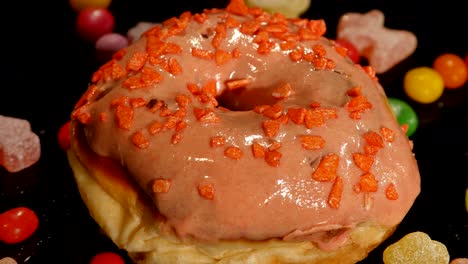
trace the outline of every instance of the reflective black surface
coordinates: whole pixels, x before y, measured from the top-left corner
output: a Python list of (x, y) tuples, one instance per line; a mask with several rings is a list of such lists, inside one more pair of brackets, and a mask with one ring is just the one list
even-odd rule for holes
[[(64, 153), (59, 147), (57, 140), (58, 129), (69, 119), (71, 108), (85, 90), (91, 75), (98, 66), (92, 45), (81, 41), (75, 34), (74, 26), (76, 14), (69, 6), (67, 0), (57, 1), (30, 1), (2, 3), (2, 25), (0, 88), (0, 114), (28, 120), (41, 139), (42, 153), (40, 161), (31, 167), (13, 174), (0, 167), (0, 212), (19, 206), (28, 206), (37, 212), (40, 222), (39, 230), (29, 239), (17, 245), (0, 244), (0, 258), (10, 255), (20, 263), (88, 263), (94, 254), (107, 250), (118, 252), (125, 257), (125, 253), (120, 251), (104, 236), (89, 215), (80, 198)], [(410, 30), (416, 34), (419, 44), (415, 53), (387, 73), (378, 76), (389, 96), (402, 99), (410, 103), (419, 115), (421, 125), (412, 137), (415, 146), (414, 151), (420, 167), (422, 180), (422, 191), (410, 212), (391, 238), (370, 254), (363, 263), (382, 263), (382, 250), (409, 232), (422, 231), (446, 245), (452, 258), (468, 256), (468, 217), (464, 202), (465, 190), (468, 184), (468, 85), (456, 90), (445, 90), (443, 96), (435, 103), (423, 105), (410, 100), (403, 93), (402, 82), (405, 72), (416, 66), (430, 66), (435, 57), (445, 52), (452, 52), (464, 57), (468, 49), (468, 39), (466, 35), (468, 20), (462, 1), (451, 0), (432, 2), (425, 1), (343, 0), (312, 0), (310, 10), (303, 16), (311, 19), (324, 18), (327, 24), (327, 37), (334, 38), (338, 17), (347, 12), (366, 12), (372, 9), (380, 9), (386, 16), (385, 21), (386, 27)], [(156, 0), (114, 0), (109, 8), (116, 18), (116, 32), (124, 34), (139, 21), (159, 22), (187, 10), (198, 12), (211, 7), (224, 7), (228, 1), (202, 0), (173, 0), (163, 3)]]

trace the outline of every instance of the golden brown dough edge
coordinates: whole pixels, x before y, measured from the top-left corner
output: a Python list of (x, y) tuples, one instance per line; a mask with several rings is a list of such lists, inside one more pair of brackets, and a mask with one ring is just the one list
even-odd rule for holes
[(354, 228), (350, 233), (348, 243), (337, 250), (329, 252), (321, 250), (310, 242), (293, 242), (274, 239), (263, 241), (224, 241), (214, 244), (205, 244), (194, 241), (190, 242), (181, 242), (175, 235), (162, 232), (161, 224), (164, 218), (158, 214), (157, 210), (141, 191), (128, 179), (118, 178), (125, 174), (121, 168), (119, 176), (104, 169), (101, 162), (85, 162), (94, 157), (87, 155), (78, 142), (75, 134), (72, 138), (72, 148), (67, 154), (81, 198), (87, 207), (91, 216), (101, 228), (103, 232), (120, 248), (126, 250), (135, 263), (155, 264), (218, 263), (229, 264), (240, 263), (245, 264), (294, 263), (327, 264), (338, 263), (342, 264), (355, 263), (365, 258), (369, 252), (390, 236), (396, 227), (385, 227), (369, 223), (363, 223)]

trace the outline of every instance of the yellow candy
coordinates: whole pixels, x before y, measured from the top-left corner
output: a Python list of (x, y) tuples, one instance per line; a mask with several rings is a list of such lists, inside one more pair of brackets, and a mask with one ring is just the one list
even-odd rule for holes
[(271, 13), (280, 13), (284, 15), (289, 18), (297, 18), (302, 14), (309, 8), (311, 0), (246, 0), (246, 5), (253, 7), (260, 7), (265, 10)]
[(442, 94), (444, 90), (444, 83), (442, 77), (438, 72), (433, 69), (429, 67), (418, 67), (412, 69), (405, 74), (404, 79), (404, 89), (407, 95), (412, 99), (418, 102), (423, 103), (431, 103), (437, 100)]
[(424, 232), (414, 232), (406, 235), (398, 241), (386, 248), (383, 253), (383, 260), (384, 264), (419, 264), (423, 263), (438, 264), (445, 264), (449, 263), (450, 257), (447, 249), (445, 245), (437, 241), (433, 240)]
[(106, 8), (110, 6), (111, 0), (69, 0), (69, 2), (72, 8), (76, 11), (80, 11), (84, 9), (89, 7), (96, 8)]

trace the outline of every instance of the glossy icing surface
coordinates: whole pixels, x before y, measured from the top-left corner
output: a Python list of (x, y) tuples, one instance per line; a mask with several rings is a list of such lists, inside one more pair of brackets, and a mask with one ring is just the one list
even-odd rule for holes
[[(205, 11), (206, 19), (202, 22), (186, 15), (163, 23), (163, 28), (150, 31), (126, 50), (124, 55), (117, 57), (96, 73), (84, 101), (78, 104), (73, 116), (84, 124), (88, 143), (97, 154), (118, 160), (153, 199), (158, 209), (167, 219), (165, 225), (183, 238), (191, 237), (205, 241), (240, 239), (261, 240), (276, 237), (288, 240), (307, 239), (318, 242), (325, 248), (333, 248), (343, 240), (330, 240), (327, 231), (338, 230), (342, 233), (359, 223), (368, 221), (389, 226), (399, 224), (420, 192), (420, 177), (410, 142), (390, 111), (382, 87), (360, 67), (341, 55), (331, 41), (317, 35), (309, 39), (306, 34), (297, 37), (302, 29), (314, 29), (308, 20), (287, 20), (261, 13), (242, 15), (216, 10)], [(337, 166), (327, 170), (333, 177), (328, 180), (318, 180), (312, 176), (327, 155), (338, 157)], [(373, 131), (383, 139), (383, 127), (393, 132), (392, 139), (386, 139), (371, 155), (365, 135)], [(360, 182), (366, 173), (373, 174), (378, 190), (364, 191)], [(308, 150), (303, 141), (308, 136), (321, 139), (321, 146)], [(373, 160), (366, 169), (356, 165), (356, 152)], [(242, 26), (253, 20), (260, 21), (260, 27), (253, 33), (246, 33)], [(278, 100), (274, 95), (285, 83), (291, 86), (290, 94)], [(254, 143), (262, 146), (265, 157), (257, 157), (252, 150)], [(398, 193), (398, 198), (389, 199), (386, 190), (392, 184)], [(286, 33), (296, 33), (288, 49), (281, 46), (287, 38)], [(246, 86), (231, 90), (228, 85), (237, 80), (245, 81)], [(270, 32), (269, 41), (257, 41), (262, 29)], [(298, 119), (291, 109), (304, 109), (306, 118)], [(208, 51), (209, 59), (193, 55), (195, 50)], [(166, 189), (154, 188), (154, 181), (165, 182)], [(362, 99), (368, 104), (353, 107), (356, 98)], [(221, 144), (211, 145), (212, 138), (221, 138)], [(141, 81), (136, 85), (128, 80), (139, 76)], [(268, 52), (258, 52), (262, 45), (269, 46)], [(216, 96), (211, 88), (208, 83), (216, 83)], [(187, 89), (194, 83), (199, 90)], [(144, 60), (131, 60), (141, 54)], [(223, 38), (219, 44), (214, 44), (219, 36)], [(136, 61), (144, 62), (136, 68)], [(208, 186), (209, 196), (203, 191)], [(166, 34), (175, 28), (176, 33)], [(267, 104), (266, 111), (259, 110)]]

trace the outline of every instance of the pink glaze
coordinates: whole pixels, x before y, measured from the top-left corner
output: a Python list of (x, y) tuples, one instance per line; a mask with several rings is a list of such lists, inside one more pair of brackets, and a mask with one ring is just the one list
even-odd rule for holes
[[(146, 64), (162, 75), (161, 82), (143, 88), (129, 89), (121, 85), (133, 72), (117, 80), (97, 81), (97, 93), (89, 93), (85, 101), (77, 105), (73, 118), (83, 121), (88, 143), (97, 154), (119, 160), (145, 191), (152, 197), (157, 208), (168, 220), (163, 224), (183, 239), (194, 238), (203, 241), (212, 241), (238, 239), (261, 240), (272, 238), (316, 241), (323, 249), (333, 249), (346, 242), (346, 236), (349, 230), (358, 224), (366, 221), (393, 227), (404, 218), (420, 191), (420, 180), (417, 164), (411, 149), (410, 142), (392, 114), (382, 87), (358, 66), (335, 51), (333, 43), (325, 38), (298, 42), (309, 53), (314, 45), (319, 44), (325, 48), (327, 58), (337, 63), (334, 69), (317, 69), (305, 59), (294, 63), (288, 54), (292, 51), (278, 48), (280, 39), (269, 37), (276, 46), (269, 54), (259, 54), (251, 36), (239, 33), (239, 27), (229, 28), (219, 48), (228, 52), (239, 49), (240, 57), (217, 66), (214, 60), (197, 58), (190, 54), (193, 47), (215, 52), (212, 42), (215, 27), (228, 13), (219, 10), (206, 12), (208, 18), (203, 24), (192, 20), (179, 35), (167, 37), (164, 41), (179, 45), (183, 50), (177, 54), (164, 54), (160, 58), (176, 58), (182, 69), (179, 75), (170, 74), (159, 65), (152, 66), (147, 60)], [(118, 128), (115, 116), (115, 107), (110, 106), (112, 101), (120, 97), (164, 100), (172, 113), (181, 108), (174, 100), (179, 93), (190, 96), (192, 103), (186, 107), (187, 114), (181, 118), (189, 125), (179, 132), (180, 140), (175, 144), (170, 143), (176, 129), (168, 128), (153, 135), (149, 135), (148, 128), (154, 121), (165, 122), (167, 117), (161, 117), (159, 112), (151, 113), (146, 106), (135, 108), (130, 129)], [(252, 110), (255, 106), (276, 103), (283, 105), (283, 114), (290, 108), (304, 107), (309, 110), (311, 102), (319, 102), (321, 106), (336, 109), (337, 118), (326, 120), (325, 124), (308, 129), (291, 121), (281, 126), (276, 136), (267, 137), (262, 128), (262, 122), (271, 119)], [(362, 152), (365, 144), (363, 134), (370, 131), (379, 132), (383, 126), (395, 132), (394, 142), (384, 142), (384, 147), (377, 152), (371, 171), (378, 181), (378, 191), (371, 193), (357, 192), (353, 190), (363, 172), (353, 162), (352, 153)], [(343, 180), (342, 198), (338, 208), (332, 208), (327, 201), (333, 182), (318, 182), (311, 177), (321, 157), (334, 152), (340, 157), (337, 173)], [(362, 94), (372, 103), (372, 109), (364, 111), (360, 119), (352, 119), (345, 105), (350, 99), (346, 92), (357, 85), (362, 86)], [(231, 109), (215, 108), (209, 103), (203, 103), (187, 90), (187, 83), (194, 83), (201, 87), (211, 79), (216, 79), (217, 98), (221, 106)], [(254, 158), (250, 148), (255, 141), (267, 148), (275, 141), (281, 142), (281, 147), (276, 150), (282, 154), (279, 166), (271, 166), (262, 158)], [(319, 135), (327, 142), (320, 150), (306, 150), (301, 145), (299, 135)], [(201, 123), (193, 114), (194, 107), (211, 109), (220, 119), (219, 123)], [(124, 68), (129, 57), (136, 52), (145, 52), (147, 38), (144, 36), (129, 47), (123, 59), (117, 62)], [(248, 78), (253, 82), (245, 89), (234, 92), (227, 91), (225, 81)], [(272, 97), (272, 90), (289, 82), (294, 94), (281, 101)], [(153, 193), (151, 186), (154, 179), (168, 179), (171, 186), (167, 192)], [(214, 187), (214, 199), (206, 199), (198, 192), (198, 186), (210, 184)], [(132, 135), (139, 130), (149, 142), (139, 149), (131, 142)], [(224, 150), (229, 146), (237, 146), (243, 153), (239, 159), (226, 158)], [(394, 184), (399, 196), (397, 200), (388, 200), (385, 195), (385, 188), (390, 183)], [(221, 135), (227, 140), (222, 147), (210, 147), (210, 138)], [(240, 22), (252, 19), (252, 16), (229, 15)], [(288, 31), (297, 32), (298, 28), (290, 23)]]

